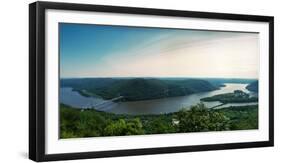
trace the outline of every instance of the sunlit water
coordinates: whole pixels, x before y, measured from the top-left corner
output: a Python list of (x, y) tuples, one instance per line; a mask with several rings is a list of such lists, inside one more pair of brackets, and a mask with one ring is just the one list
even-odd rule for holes
[[(210, 92), (197, 93), (185, 96), (164, 98), (160, 99), (149, 100), (128, 102), (117, 102), (119, 103), (104, 100), (100, 98), (92, 97), (87, 97), (81, 96), (78, 92), (72, 91), (72, 88), (60, 88), (60, 103), (66, 104), (76, 108), (90, 108), (93, 106), (101, 106), (98, 104), (105, 104), (100, 107), (95, 107), (100, 110), (117, 114), (131, 114), (135, 115), (148, 114), (156, 114), (169, 113), (178, 111), (183, 108), (188, 108), (193, 105), (199, 103), (201, 98), (208, 97), (215, 95), (226, 93), (231, 93), (235, 90), (241, 90), (248, 93), (252, 96), (256, 96), (256, 93), (250, 92), (246, 89), (247, 84), (225, 83), (225, 87), (221, 87), (219, 90), (209, 91)], [(238, 106), (253, 105), (258, 103), (252, 102), (250, 103), (230, 103), (222, 106), (222, 107), (231, 106)], [(217, 101), (215, 102), (204, 102), (205, 105), (210, 108), (221, 104), (221, 103)], [(217, 107), (217, 109), (221, 107)]]

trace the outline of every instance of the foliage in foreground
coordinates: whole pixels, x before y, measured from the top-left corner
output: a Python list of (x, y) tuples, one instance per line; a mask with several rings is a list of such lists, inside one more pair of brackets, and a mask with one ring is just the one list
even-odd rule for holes
[(152, 115), (121, 115), (97, 111), (93, 109), (85, 110), (75, 109), (64, 105), (60, 105), (60, 138), (96, 137), (99, 136), (115, 136), (134, 135), (153, 134), (176, 133), (196, 132), (213, 131), (241, 130), (254, 129), (258, 129), (258, 109), (257, 105), (251, 106), (230, 107), (216, 110), (206, 108), (202, 103), (192, 107), (188, 110), (184, 109), (178, 112), (168, 114)]
[(227, 117), (223, 114), (219, 112), (210, 110), (205, 107), (203, 103), (191, 107), (190, 110), (182, 110), (177, 113), (177, 115), (179, 123), (178, 128), (180, 132), (191, 132), (210, 131), (216, 131), (229, 130), (230, 123), (229, 122), (229, 118)]

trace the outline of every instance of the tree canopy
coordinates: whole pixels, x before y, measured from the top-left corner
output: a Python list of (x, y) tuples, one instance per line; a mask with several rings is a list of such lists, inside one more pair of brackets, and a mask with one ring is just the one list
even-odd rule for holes
[(190, 110), (183, 109), (177, 113), (177, 117), (179, 122), (178, 126), (179, 132), (190, 132), (209, 131), (215, 131), (228, 130), (229, 128), (229, 122), (228, 124), (229, 119), (221, 113), (213, 111), (205, 107), (204, 103), (200, 103), (195, 106), (191, 106)]
[(75, 109), (65, 105), (60, 105), (60, 138), (76, 138), (87, 137), (110, 136), (141, 135), (148, 134), (180, 133), (195, 132), (218, 131), (234, 130), (257, 129), (258, 127), (258, 109), (257, 105), (253, 106), (247, 106), (231, 107), (219, 109), (216, 110), (207, 108), (202, 102), (190, 108), (185, 108), (178, 112), (166, 114), (154, 115), (121, 115), (103, 112), (92, 109), (81, 110), (79, 109)]

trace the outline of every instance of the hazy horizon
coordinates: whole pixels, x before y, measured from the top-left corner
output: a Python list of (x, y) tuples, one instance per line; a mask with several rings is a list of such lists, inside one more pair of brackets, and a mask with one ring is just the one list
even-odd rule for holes
[(61, 78), (136, 78), (140, 77), (169, 78), (214, 78), (247, 79), (258, 79), (259, 45), (258, 33), (249, 33), (227, 32), (174, 29), (152, 28), (94, 25), (74, 24), (60, 23), (59, 27), (60, 31), (60, 72)]

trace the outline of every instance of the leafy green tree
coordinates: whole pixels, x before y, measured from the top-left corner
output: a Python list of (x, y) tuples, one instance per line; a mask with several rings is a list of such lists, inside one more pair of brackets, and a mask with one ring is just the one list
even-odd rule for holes
[(79, 114), (80, 113), (76, 110), (68, 109), (66, 106), (62, 105), (61, 104), (60, 115), (60, 127), (61, 133), (60, 137), (65, 138), (69, 138), (76, 137), (78, 136), (74, 134), (77, 133), (78, 129), (77, 127), (79, 119), (80, 119)]
[(106, 125), (106, 122), (104, 118), (98, 114), (94, 114), (93, 112), (89, 111), (85, 111), (80, 113), (80, 119), (78, 125), (77, 123), (77, 127), (79, 131), (80, 136), (84, 137), (101, 136)]
[(166, 118), (161, 116), (159, 117), (154, 118), (148, 122), (146, 128), (145, 126), (146, 130), (146, 133), (149, 134), (154, 134), (169, 133), (173, 133), (177, 130), (176, 129), (172, 124), (172, 120), (164, 119)]
[(192, 106), (190, 110), (182, 110), (177, 113), (177, 118), (179, 122), (178, 126), (179, 132), (194, 132), (207, 131), (211, 131), (228, 130), (228, 123), (229, 119), (221, 113), (216, 112), (209, 109), (205, 107), (204, 103), (200, 103), (195, 106)]
[(137, 117), (136, 119), (128, 120), (127, 123), (124, 119), (120, 119), (117, 121), (112, 122), (105, 128), (104, 133), (105, 135), (109, 136), (113, 136), (130, 135), (135, 135), (144, 134), (144, 132), (142, 128), (142, 124), (140, 120)]
[(216, 131), (229, 130), (229, 125), (230, 119), (223, 114), (218, 112), (211, 112), (212, 113), (208, 115), (210, 116), (209, 122), (209, 126), (208, 127), (210, 131)]
[(61, 132), (61, 136), (59, 137), (64, 138), (75, 138), (78, 136), (76, 135), (71, 131), (68, 131), (64, 130), (62, 131)]

